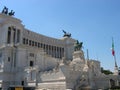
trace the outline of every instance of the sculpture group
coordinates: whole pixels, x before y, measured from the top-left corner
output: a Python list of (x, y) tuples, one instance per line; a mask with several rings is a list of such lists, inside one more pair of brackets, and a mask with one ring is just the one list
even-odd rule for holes
[[(83, 42), (80, 42), (77, 40), (74, 45), (74, 51), (76, 51), (81, 50)], [(71, 37), (71, 33), (67, 33), (67, 32), (63, 30), (64, 35), (62, 36), (65, 37)]]
[(62, 36), (65, 37), (71, 37), (71, 33), (67, 33), (67, 32), (63, 30), (64, 35)]
[(83, 42), (79, 42), (78, 39), (74, 45), (74, 51), (76, 51), (81, 50)]
[(14, 15), (15, 11), (14, 13), (12, 9), (9, 13), (8, 10), (8, 9), (5, 5), (2, 11), (2, 13), (10, 16), (14, 16)]

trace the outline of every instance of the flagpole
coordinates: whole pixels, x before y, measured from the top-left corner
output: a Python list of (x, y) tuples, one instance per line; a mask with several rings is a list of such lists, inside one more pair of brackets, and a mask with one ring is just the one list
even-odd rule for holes
[(114, 47), (114, 41), (112, 36), (112, 55), (114, 56), (115, 66), (116, 68), (117, 66), (116, 57)]
[(114, 58), (115, 63), (114, 74), (117, 75), (118, 75), (118, 68), (116, 58), (114, 47), (114, 41), (112, 37), (112, 54)]
[(115, 67), (117, 67), (116, 56), (117, 55), (114, 55)]
[(116, 55), (114, 55), (115, 66), (114, 69), (114, 75), (118, 75), (119, 73), (117, 63), (116, 59)]

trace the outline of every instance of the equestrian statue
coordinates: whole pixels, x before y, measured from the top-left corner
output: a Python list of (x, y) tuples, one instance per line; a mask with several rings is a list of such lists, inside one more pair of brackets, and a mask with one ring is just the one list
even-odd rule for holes
[(74, 51), (76, 51), (81, 50), (83, 42), (80, 42), (77, 40), (74, 45)]

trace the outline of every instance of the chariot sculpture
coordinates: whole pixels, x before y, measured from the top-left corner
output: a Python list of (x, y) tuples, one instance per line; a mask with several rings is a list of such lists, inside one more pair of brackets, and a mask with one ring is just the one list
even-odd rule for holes
[(71, 33), (67, 33), (67, 32), (63, 30), (64, 35), (62, 36), (65, 37), (71, 37)]
[(14, 16), (14, 15), (15, 11), (14, 13), (12, 9), (9, 13), (8, 10), (8, 9), (5, 5), (2, 11), (2, 13), (10, 16)]

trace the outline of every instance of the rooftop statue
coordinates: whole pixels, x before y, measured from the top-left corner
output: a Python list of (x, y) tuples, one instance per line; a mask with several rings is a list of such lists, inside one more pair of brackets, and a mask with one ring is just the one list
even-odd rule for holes
[(7, 13), (10, 15), (8, 16), (14, 16), (15, 11), (14, 13), (12, 9), (11, 12)]
[(2, 11), (2, 13), (6, 14), (7, 15), (8, 13), (8, 9), (5, 5)]
[(71, 37), (71, 33), (67, 33), (67, 32), (63, 30), (64, 35), (62, 36), (65, 37)]
[(81, 50), (83, 42), (79, 42), (78, 39), (74, 45), (74, 51), (76, 51)]
[(8, 10), (8, 9), (5, 5), (2, 11), (2, 13), (10, 16), (14, 16), (14, 15), (15, 11), (14, 13), (12, 9), (9, 13)]

